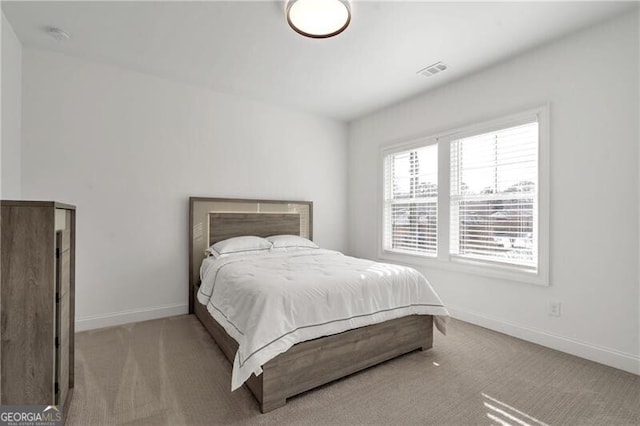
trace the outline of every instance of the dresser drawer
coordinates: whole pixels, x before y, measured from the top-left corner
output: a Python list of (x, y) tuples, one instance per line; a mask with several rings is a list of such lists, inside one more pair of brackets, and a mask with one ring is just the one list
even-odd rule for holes
[(70, 287), (71, 273), (71, 261), (70, 238), (70, 230), (65, 230), (63, 231), (58, 231), (56, 240), (57, 242), (56, 246), (57, 266), (56, 290), (59, 299), (68, 293)]
[(63, 403), (66, 399), (67, 394), (69, 387), (70, 360), (69, 355), (69, 337), (70, 339), (69, 331), (70, 311), (69, 292), (61, 298), (57, 304), (56, 351), (56, 374), (57, 392), (55, 397), (56, 405)]

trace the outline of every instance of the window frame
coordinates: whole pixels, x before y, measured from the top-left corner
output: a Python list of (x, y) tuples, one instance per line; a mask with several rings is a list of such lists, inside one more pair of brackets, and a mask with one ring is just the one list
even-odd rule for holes
[[(383, 145), (379, 149), (378, 170), (378, 252), (378, 259), (414, 266), (431, 267), (476, 275), (545, 286), (549, 286), (549, 205), (550, 195), (549, 174), (550, 170), (549, 153), (549, 104), (510, 114), (503, 115), (499, 118), (470, 124), (402, 142)], [(464, 258), (450, 253), (450, 174), (451, 166), (450, 159), (451, 141), (515, 126), (533, 121), (538, 120), (538, 198), (537, 221), (538, 232), (537, 251), (537, 268), (533, 270), (521, 266), (487, 260)], [(385, 170), (385, 160), (388, 155), (425, 146), (437, 143), (438, 163), (437, 255), (433, 257), (385, 250), (384, 246)]]

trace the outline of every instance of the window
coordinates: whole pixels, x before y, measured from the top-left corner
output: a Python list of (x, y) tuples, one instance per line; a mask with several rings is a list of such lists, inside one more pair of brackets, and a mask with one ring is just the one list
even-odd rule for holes
[(546, 285), (548, 280), (548, 171), (547, 108), (541, 108), (494, 121), (448, 132), (404, 146), (387, 148), (382, 153), (384, 183), (382, 217), (381, 257), (392, 260), (411, 261), (409, 256), (431, 265)]
[(437, 164), (437, 145), (430, 145), (406, 151), (386, 155), (385, 160), (384, 242), (384, 249), (389, 251), (427, 256), (435, 256), (437, 252), (437, 198), (438, 192), (437, 179), (438, 175)]
[(537, 230), (535, 219), (537, 210), (538, 166), (538, 121), (451, 141), (450, 171), (451, 175), (450, 244), (451, 254), (474, 259), (481, 259), (533, 268), (537, 267)]

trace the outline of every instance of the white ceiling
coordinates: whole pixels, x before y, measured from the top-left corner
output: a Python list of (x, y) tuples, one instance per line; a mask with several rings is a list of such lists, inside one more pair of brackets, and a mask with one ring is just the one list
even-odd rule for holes
[[(2, 9), (24, 45), (75, 55), (270, 103), (303, 110), (347, 121), (387, 105), (415, 95), (546, 42), (637, 7), (633, 2), (506, 2), (490, 3), (370, 1), (356, 1), (352, 3), (353, 17), (350, 27), (336, 38), (320, 40), (304, 38), (290, 29), (284, 20), (284, 1), (232, 2), (52, 2), (3, 2)], [(418, 76), (415, 72), (437, 61), (443, 61), (450, 67), (447, 71), (429, 78)], [(72, 34), (72, 40), (57, 43), (43, 32), (44, 26), (57, 26)]]

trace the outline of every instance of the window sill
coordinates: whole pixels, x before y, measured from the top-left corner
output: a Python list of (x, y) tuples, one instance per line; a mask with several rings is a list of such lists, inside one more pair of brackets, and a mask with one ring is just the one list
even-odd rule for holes
[(398, 263), (413, 267), (424, 268), (435, 268), (448, 271), (498, 279), (542, 286), (549, 286), (549, 282), (548, 275), (540, 271), (533, 271), (515, 266), (501, 265), (474, 260), (449, 256), (442, 256), (436, 257), (415, 255), (382, 250), (378, 254), (378, 259), (382, 261)]

